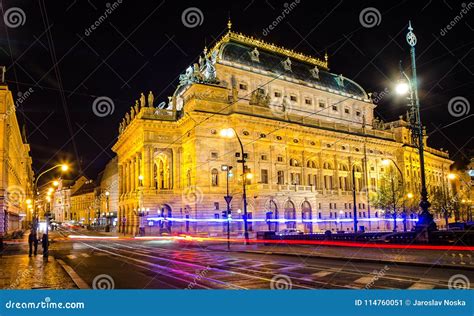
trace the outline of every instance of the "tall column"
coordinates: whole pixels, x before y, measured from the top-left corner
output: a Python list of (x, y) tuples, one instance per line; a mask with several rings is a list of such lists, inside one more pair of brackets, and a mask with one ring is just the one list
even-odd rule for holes
[(155, 179), (154, 178), (154, 160), (153, 158), (154, 150), (152, 146), (149, 146), (148, 150), (149, 154), (149, 173), (148, 173), (150, 181), (150, 187), (154, 188)]
[(319, 152), (318, 155), (318, 163), (319, 167), (318, 174), (319, 178), (318, 183), (319, 181), (319, 185), (318, 189), (320, 190), (322, 190), (324, 189), (324, 185), (323, 164), (323, 158), (321, 152)]
[(123, 168), (122, 164), (119, 164), (118, 167), (118, 195), (120, 196), (123, 192)]
[(125, 192), (128, 193), (130, 192), (130, 163), (128, 160), (125, 164)]
[(118, 233), (121, 233), (122, 231), (121, 211), (121, 207), (119, 206), (117, 210), (117, 219), (118, 229)]
[(150, 145), (145, 145), (142, 151), (142, 155), (143, 159), (142, 160), (143, 164), (142, 166), (143, 170), (144, 182), (144, 187), (148, 189), (151, 185), (150, 168), (151, 156), (150, 149)]
[(136, 180), (136, 176), (135, 171), (136, 173), (135, 164), (135, 157), (134, 155), (130, 161), (130, 188), (133, 193), (136, 189), (137, 188), (135, 180)]
[(138, 178), (141, 172), (140, 167), (140, 154), (137, 153), (135, 156), (135, 179), (136, 189), (138, 189), (139, 185), (139, 180)]

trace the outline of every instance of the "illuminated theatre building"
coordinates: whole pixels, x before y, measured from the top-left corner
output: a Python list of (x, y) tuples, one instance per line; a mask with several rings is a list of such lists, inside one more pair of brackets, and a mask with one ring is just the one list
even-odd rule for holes
[[(133, 234), (144, 233), (152, 235), (164, 232), (222, 234), (227, 227), (223, 213), (228, 208), (225, 201), (227, 173), (221, 167), (228, 164), (233, 167), (229, 182), (232, 215), (231, 231), (235, 236), (243, 232), (242, 164), (238, 162), (241, 150), (237, 137), (222, 137), (221, 131), (233, 128), (241, 140), (246, 154), (246, 172), (254, 176), (247, 180), (248, 219), (250, 234), (268, 229), (276, 231), (295, 228), (305, 232), (318, 232), (329, 230), (353, 231), (353, 182), (356, 190), (358, 225), (371, 230), (392, 230), (392, 221), (383, 211), (369, 206), (368, 197), (376, 191), (381, 179), (389, 168), (382, 160), (392, 159), (403, 173), (405, 192), (414, 192), (414, 199), (418, 199), (420, 172), (417, 150), (411, 145), (410, 131), (404, 119), (385, 124), (374, 117), (375, 105), (361, 86), (348, 78), (328, 72), (328, 61), (310, 57), (233, 32), (229, 30), (220, 40), (181, 75), (178, 87), (168, 102), (157, 105), (151, 92), (140, 97), (120, 124), (118, 140), (113, 148), (118, 157), (119, 179), (119, 232)], [(446, 152), (426, 147), (427, 182), (430, 187), (441, 187), (446, 184), (451, 161)], [(414, 224), (414, 218), (409, 224), (409, 230)]]

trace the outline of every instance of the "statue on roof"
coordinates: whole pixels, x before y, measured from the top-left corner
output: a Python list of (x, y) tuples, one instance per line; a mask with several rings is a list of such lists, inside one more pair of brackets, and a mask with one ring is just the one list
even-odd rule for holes
[(292, 65), (290, 58), (288, 57), (287, 59), (281, 62), (285, 70), (290, 71), (292, 71), (291, 67)]
[(215, 65), (217, 57), (217, 51), (215, 51), (211, 54), (211, 58), (205, 57), (203, 74), (205, 81), (210, 82), (208, 83), (213, 83), (217, 82), (217, 73)]
[(153, 108), (154, 104), (153, 105), (154, 101), (154, 96), (152, 92), (150, 91), (148, 95), (148, 106)]
[(319, 69), (316, 65), (313, 69), (310, 69), (310, 72), (313, 78), (318, 79), (320, 79), (319, 74)]
[(340, 75), (335, 78), (335, 79), (337, 83), (340, 87), (344, 87), (344, 78), (341, 73)]
[(135, 112), (136, 112), (134, 107), (131, 107), (131, 120), (133, 120), (135, 116)]
[(142, 92), (140, 96), (140, 108), (146, 107), (146, 100), (144, 95), (143, 92)]
[(140, 110), (140, 105), (138, 100), (136, 100), (134, 108), (136, 114), (138, 114)]
[(260, 53), (256, 47), (250, 52), (249, 53), (252, 61), (256, 62), (260, 62), (259, 57)]
[(196, 62), (193, 66), (193, 70), (191, 78), (192, 83), (193, 82), (201, 82), (203, 80), (203, 76), (200, 69), (199, 65)]
[(130, 117), (129, 113), (127, 112), (125, 116), (125, 118), (127, 125), (129, 124), (131, 120)]
[(204, 58), (201, 56), (199, 56), (199, 65), (200, 69), (203, 69), (205, 66), (205, 58)]

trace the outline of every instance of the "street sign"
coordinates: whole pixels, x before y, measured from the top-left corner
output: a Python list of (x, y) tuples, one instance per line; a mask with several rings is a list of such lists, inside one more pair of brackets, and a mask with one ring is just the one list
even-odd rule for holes
[(230, 203), (233, 197), (231, 196), (224, 196), (224, 198), (227, 204), (231, 204)]

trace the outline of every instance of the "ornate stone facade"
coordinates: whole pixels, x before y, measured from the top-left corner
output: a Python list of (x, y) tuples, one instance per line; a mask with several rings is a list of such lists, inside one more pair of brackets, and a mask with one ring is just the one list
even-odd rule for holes
[(11, 93), (8, 88), (4, 83), (0, 83), (0, 236), (11, 231), (22, 228), (26, 228), (27, 221), (31, 221), (32, 216), (32, 212), (28, 210), (27, 200), (31, 201), (33, 189), (32, 183), (33, 179), (32, 162), (30, 155), (30, 146), (26, 142), (25, 132), (22, 133), (17, 120), (16, 113), (16, 106)]
[[(351, 231), (353, 226), (353, 207), (352, 184), (356, 187), (356, 203), (360, 226), (373, 230), (391, 230), (392, 220), (385, 218), (383, 211), (370, 206), (370, 195), (377, 192), (381, 180), (388, 171), (382, 160), (391, 158), (403, 175), (406, 192), (413, 192), (415, 200), (419, 195), (419, 166), (417, 150), (413, 147), (407, 123), (402, 119), (387, 124), (374, 118), (375, 105), (361, 86), (346, 77), (328, 72), (328, 60), (319, 60), (230, 31), (180, 77), (180, 83), (170, 101), (159, 106), (141, 101), (127, 113), (119, 128), (119, 138), (113, 148), (118, 157), (119, 189), (119, 231), (135, 235), (143, 230), (149, 235), (165, 232), (219, 234), (226, 230), (221, 212), (226, 210), (226, 173), (221, 171), (221, 165), (233, 166), (233, 177), (229, 177), (232, 215), (231, 233), (242, 233), (242, 169), (239, 163), (240, 148), (237, 139), (221, 138), (221, 129), (233, 128), (242, 141), (247, 158), (247, 164), (254, 176), (247, 188), (250, 232), (296, 228), (308, 232), (335, 230)], [(427, 180), (429, 186), (440, 187), (446, 179), (451, 162), (446, 152), (426, 147)]]

